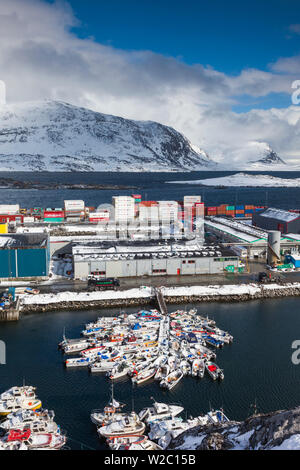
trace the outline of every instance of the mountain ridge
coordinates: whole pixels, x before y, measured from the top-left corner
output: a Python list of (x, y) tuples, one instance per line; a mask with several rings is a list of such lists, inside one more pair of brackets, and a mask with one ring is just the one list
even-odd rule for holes
[(5, 171), (16, 171), (25, 166), (30, 171), (186, 171), (212, 169), (216, 165), (204, 151), (192, 145), (185, 136), (171, 127), (152, 121), (136, 121), (101, 113), (59, 101), (46, 100), (42, 102), (30, 102), (4, 106), (0, 111), (0, 170)]

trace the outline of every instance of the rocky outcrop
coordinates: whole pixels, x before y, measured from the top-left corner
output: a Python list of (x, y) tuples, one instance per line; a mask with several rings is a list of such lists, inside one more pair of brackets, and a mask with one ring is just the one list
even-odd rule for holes
[(300, 449), (300, 406), (292, 410), (271, 412), (271, 413), (254, 415), (242, 422), (229, 421), (225, 424), (212, 426), (203, 428), (197, 427), (183, 433), (171, 442), (168, 449), (188, 449), (187, 445), (194, 450), (262, 450), (283, 449)]

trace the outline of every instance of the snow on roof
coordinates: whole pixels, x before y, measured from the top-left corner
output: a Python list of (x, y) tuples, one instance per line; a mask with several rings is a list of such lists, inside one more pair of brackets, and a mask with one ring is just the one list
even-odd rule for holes
[(285, 235), (285, 238), (289, 238), (297, 241), (300, 241), (300, 234), (297, 234), (289, 233)]
[(265, 211), (260, 213), (259, 215), (263, 217), (265, 217), (277, 219), (281, 220), (285, 222), (290, 222), (294, 220), (299, 218), (299, 214), (287, 211), (280, 209), (273, 208), (269, 208)]
[(207, 218), (204, 223), (208, 226), (210, 226), (234, 236), (240, 240), (251, 243), (260, 240), (267, 240), (268, 234), (264, 231), (240, 222), (235, 221), (227, 219), (220, 217), (214, 217), (209, 220)]

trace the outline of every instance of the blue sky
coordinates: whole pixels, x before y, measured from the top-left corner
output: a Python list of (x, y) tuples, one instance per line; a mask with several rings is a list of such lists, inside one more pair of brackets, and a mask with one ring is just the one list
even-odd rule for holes
[(204, 65), (209, 65), (225, 73), (238, 74), (243, 68), (258, 68), (264, 71), (270, 62), (274, 62), (279, 58), (298, 54), (300, 50), (300, 36), (289, 31), (290, 24), (300, 24), (300, 2), (295, 0), (270, 0), (234, 1), (214, 0), (210, 1), (196, 0), (112, 0), (70, 0), (69, 2), (81, 23), (80, 27), (74, 29), (80, 37), (93, 37), (101, 43), (110, 44), (117, 48), (128, 50), (149, 50), (166, 55), (180, 58), (188, 64), (200, 63)]

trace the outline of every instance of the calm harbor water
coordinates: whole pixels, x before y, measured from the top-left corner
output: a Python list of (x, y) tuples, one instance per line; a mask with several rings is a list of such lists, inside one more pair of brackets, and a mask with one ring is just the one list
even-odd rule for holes
[[(137, 411), (151, 403), (150, 397), (163, 401), (181, 403), (185, 408), (187, 414), (195, 416), (207, 411), (211, 407), (223, 407), (229, 418), (240, 420), (246, 418), (250, 414), (251, 406), (256, 399), (258, 410), (264, 412), (292, 407), (299, 405), (300, 375), (300, 366), (293, 365), (291, 361), (291, 344), (296, 339), (300, 339), (300, 318), (299, 313), (300, 301), (297, 297), (284, 299), (256, 301), (241, 303), (206, 303), (186, 306), (189, 308), (196, 307), (199, 313), (215, 319), (218, 326), (231, 332), (235, 338), (233, 344), (225, 347), (217, 352), (217, 364), (224, 368), (225, 378), (222, 383), (215, 383), (207, 376), (202, 379), (184, 378), (177, 387), (168, 392), (161, 390), (156, 382), (152, 381), (133, 388), (129, 379), (116, 382), (115, 389), (115, 396), (128, 404), (126, 409), (130, 411), (132, 406), (132, 400)], [(56, 348), (65, 326), (67, 337), (78, 337), (86, 322), (95, 320), (99, 315), (116, 314), (113, 310), (99, 311), (90, 311), (50, 313), (24, 316), (18, 323), (0, 324), (0, 338), (7, 344), (7, 365), (0, 365), (0, 391), (4, 390), (15, 384), (21, 384), (23, 380), (38, 387), (38, 395), (42, 399), (44, 407), (55, 410), (57, 421), (67, 433), (70, 439), (68, 444), (73, 448), (81, 448), (80, 442), (93, 449), (105, 448), (98, 438), (89, 416), (91, 409), (103, 407), (107, 403), (110, 393), (110, 385), (108, 379), (103, 374), (91, 375), (86, 369), (66, 370), (63, 365), (63, 354)], [(174, 311), (179, 306), (173, 306), (168, 309)], [(137, 310), (128, 308), (127, 312)]]
[[(22, 181), (32, 181), (64, 183), (131, 185), (139, 188), (137, 190), (28, 190), (0, 189), (0, 204), (19, 203), (24, 207), (62, 207), (64, 199), (83, 199), (89, 207), (111, 202), (112, 196), (117, 194), (124, 195), (140, 192), (144, 200), (158, 200), (162, 199), (181, 200), (184, 195), (200, 194), (207, 205), (218, 205), (222, 203), (239, 204), (271, 205), (281, 208), (292, 208), (300, 204), (300, 188), (229, 188), (219, 189), (211, 187), (186, 184), (169, 184), (168, 181), (196, 180), (206, 178), (226, 176), (238, 172), (202, 171), (203, 172), (179, 173), (116, 173), (103, 172), (85, 173), (44, 173), (20, 172), (2, 173), (3, 177), (7, 176)], [(255, 174), (271, 174), (278, 177), (287, 178), (300, 178), (300, 172), (263, 172), (250, 172), (255, 178)]]

